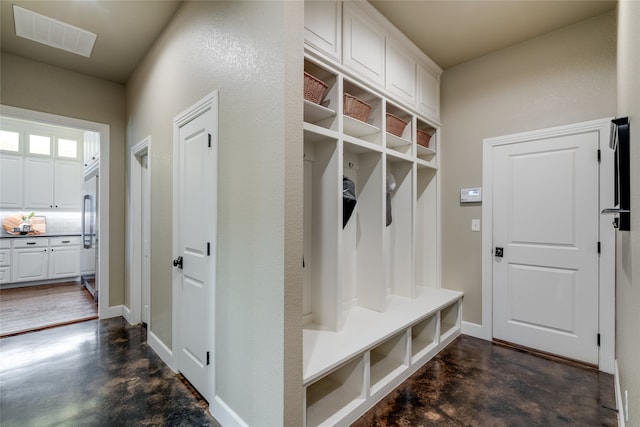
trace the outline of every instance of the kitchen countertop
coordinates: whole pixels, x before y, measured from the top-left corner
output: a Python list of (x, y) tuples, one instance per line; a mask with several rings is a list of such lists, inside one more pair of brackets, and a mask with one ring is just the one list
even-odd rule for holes
[(8, 238), (6, 239), (19, 238), (29, 238), (50, 237), (77, 236), (81, 236), (81, 233), (73, 233), (68, 232), (64, 233), (43, 233), (31, 235), (23, 235), (17, 234), (13, 235), (13, 234), (4, 233), (0, 234), (0, 238), (3, 239)]

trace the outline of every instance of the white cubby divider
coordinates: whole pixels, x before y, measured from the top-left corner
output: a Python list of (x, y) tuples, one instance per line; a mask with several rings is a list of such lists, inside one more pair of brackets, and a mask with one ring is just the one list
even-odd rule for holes
[[(460, 334), (461, 292), (442, 288), (440, 283), (439, 184), (438, 160), (439, 124), (421, 115), (412, 107), (392, 99), (379, 89), (350, 74), (339, 64), (330, 62), (306, 52), (303, 69), (327, 84), (328, 88), (320, 104), (304, 101), (304, 192), (303, 375), (306, 407), (305, 426), (347, 425), (355, 420)], [(344, 115), (344, 93), (354, 95), (372, 107), (366, 123)], [(357, 203), (349, 220), (344, 225), (342, 192), (344, 176), (355, 183)], [(400, 135), (389, 134), (386, 119), (387, 112), (405, 121), (407, 125)], [(417, 145), (418, 130), (429, 133), (431, 139), (429, 149)]]

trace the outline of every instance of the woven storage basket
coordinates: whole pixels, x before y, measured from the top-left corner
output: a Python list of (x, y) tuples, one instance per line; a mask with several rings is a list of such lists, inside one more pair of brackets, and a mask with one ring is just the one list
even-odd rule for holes
[(354, 96), (350, 94), (345, 92), (344, 95), (344, 114), (348, 116), (367, 123), (372, 107), (370, 105)]
[(408, 122), (405, 121), (387, 112), (386, 117), (386, 122), (387, 132), (399, 137), (401, 137)]
[(428, 148), (430, 143), (431, 135), (426, 132), (419, 129), (417, 131), (417, 144), (418, 144), (424, 147)]
[(318, 104), (322, 101), (325, 92), (328, 87), (327, 84), (308, 73), (304, 71), (304, 98), (309, 101)]

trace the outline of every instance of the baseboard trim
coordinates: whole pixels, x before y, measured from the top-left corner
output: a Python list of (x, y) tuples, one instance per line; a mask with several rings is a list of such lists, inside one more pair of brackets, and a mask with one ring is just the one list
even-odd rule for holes
[(120, 317), (120, 316), (124, 317), (123, 312), (124, 305), (118, 305), (116, 306), (112, 306), (108, 307), (106, 311), (102, 313), (100, 313), (100, 319), (105, 319), (109, 318)]
[(614, 362), (614, 381), (615, 397), (617, 409), (618, 427), (625, 427), (625, 410), (621, 391), (619, 374), (617, 358)]
[(128, 307), (124, 306), (122, 306), (122, 315), (128, 323), (133, 325), (134, 324), (131, 319), (131, 311)]
[(461, 328), (462, 334), (470, 336), (481, 339), (485, 339), (482, 332), (482, 325), (464, 321), (461, 321)]
[(177, 373), (176, 365), (173, 354), (171, 349), (162, 342), (152, 331), (148, 330), (147, 335), (147, 343), (151, 348), (165, 363), (173, 372)]
[(232, 410), (219, 396), (215, 396), (213, 403), (209, 407), (210, 412), (213, 417), (222, 425), (226, 427), (228, 426), (241, 427), (249, 427), (248, 424), (243, 421), (241, 417)]

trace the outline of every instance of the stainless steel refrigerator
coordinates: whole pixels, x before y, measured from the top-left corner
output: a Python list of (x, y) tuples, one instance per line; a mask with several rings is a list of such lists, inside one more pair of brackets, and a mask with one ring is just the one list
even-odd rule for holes
[(82, 283), (92, 295), (97, 304), (99, 292), (99, 284), (97, 280), (97, 274), (99, 265), (98, 260), (98, 238), (99, 234), (98, 225), (98, 176), (94, 176), (85, 180), (83, 187), (82, 218), (82, 238), (83, 246), (81, 260), (81, 267)]

